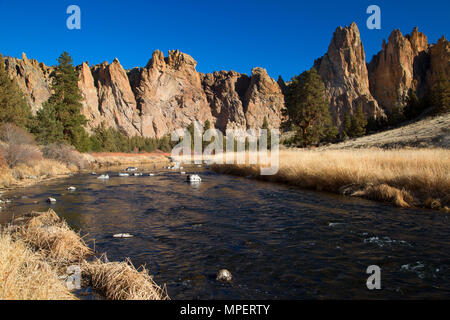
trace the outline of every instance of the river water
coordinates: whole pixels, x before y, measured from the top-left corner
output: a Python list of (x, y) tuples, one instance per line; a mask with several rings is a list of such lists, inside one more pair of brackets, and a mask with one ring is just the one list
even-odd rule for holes
[[(219, 174), (197, 168), (186, 171), (199, 173), (203, 180), (197, 186), (186, 183), (186, 177), (177, 172), (155, 171), (156, 176), (128, 177), (117, 177), (118, 169), (110, 172), (111, 180), (99, 181), (95, 176), (83, 174), (6, 193), (2, 197), (14, 200), (0, 211), (0, 222), (10, 221), (11, 216), (25, 211), (53, 209), (74, 228), (87, 236), (98, 252), (106, 252), (110, 261), (121, 260), (129, 256), (135, 266), (145, 264), (158, 284), (166, 284), (171, 299), (379, 299), (450, 298), (450, 241), (449, 214), (423, 209), (401, 209), (377, 202), (302, 190), (292, 187)], [(367, 290), (367, 269), (371, 264), (381, 267), (381, 290)], [(222, 268), (230, 270), (234, 278), (230, 284), (218, 283), (214, 275)], [(112, 238), (116, 233), (130, 233), (135, 237), (127, 239)], [(50, 196), (56, 198), (58, 203), (50, 205), (44, 201)], [(70, 185), (78, 189), (73, 192), (65, 191)]]

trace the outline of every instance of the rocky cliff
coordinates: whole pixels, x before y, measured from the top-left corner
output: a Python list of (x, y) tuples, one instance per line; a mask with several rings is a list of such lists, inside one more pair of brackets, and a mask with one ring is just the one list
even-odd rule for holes
[(29, 60), (24, 52), (22, 55), (22, 59), (12, 58), (7, 57), (5, 60), (6, 69), (11, 78), (15, 78), (20, 88), (24, 94), (31, 109), (34, 114), (41, 108), (43, 103), (48, 100), (51, 95), (51, 80), (50, 75), (53, 70), (53, 68), (45, 66), (43, 63), (39, 63), (35, 60)]
[[(147, 66), (126, 71), (116, 58), (111, 64), (105, 63), (93, 66), (84, 63), (77, 67), (79, 74), (79, 86), (83, 99), (83, 112), (88, 120), (88, 130), (92, 129), (104, 123), (129, 135), (142, 135), (148, 137), (161, 137), (179, 128), (184, 128), (194, 121), (204, 122), (208, 119), (212, 126), (221, 130), (237, 128), (244, 129), (261, 127), (265, 117), (273, 129), (279, 127), (282, 121), (281, 111), (284, 106), (284, 95), (288, 87), (280, 76), (277, 82), (269, 76), (264, 68), (254, 68), (250, 76), (233, 71), (221, 71), (205, 74), (196, 71), (197, 62), (189, 55), (175, 50), (170, 52), (166, 58), (161, 51), (155, 51)], [(430, 45), (425, 35), (415, 28), (410, 35), (403, 36), (399, 30), (393, 30), (387, 42), (383, 42), (382, 49), (367, 66), (364, 49), (356, 23), (349, 26), (336, 28), (326, 55), (315, 61), (314, 65), (323, 79), (335, 124), (341, 125), (346, 112), (353, 113), (360, 104), (367, 117), (382, 117), (396, 106), (405, 106), (409, 91), (414, 90), (420, 98), (431, 86), (444, 76), (450, 77), (450, 43), (443, 37), (434, 45)], [(7, 71), (11, 77), (16, 79), (34, 113), (39, 110), (51, 94), (51, 75), (53, 68), (29, 59), (24, 54), (22, 59), (5, 58)]]
[(330, 101), (331, 109), (331, 113), (338, 127), (342, 124), (346, 112), (353, 114), (357, 107), (361, 105), (366, 116), (381, 117), (384, 113), (370, 92), (369, 85), (369, 79), (366, 64), (365, 53), (358, 28), (356, 24), (352, 23), (349, 27), (339, 27), (335, 31), (327, 52), (323, 57), (315, 61), (314, 66), (324, 81), (327, 96)]
[[(130, 136), (139, 135), (150, 137), (161, 137), (179, 128), (184, 128), (194, 121), (199, 121), (203, 123), (207, 120), (215, 127), (223, 131), (236, 128), (243, 129), (262, 126), (265, 116), (273, 128), (279, 128), (281, 109), (284, 105), (284, 97), (279, 84), (267, 75), (266, 69), (254, 68), (250, 77), (233, 71), (222, 71), (204, 75), (196, 71), (197, 62), (187, 54), (174, 50), (165, 57), (161, 51), (155, 51), (146, 67), (125, 71), (116, 58), (110, 65), (106, 62), (91, 67), (86, 63), (76, 67), (80, 77), (78, 84), (83, 100), (83, 113), (88, 120), (88, 130), (91, 131), (102, 123), (109, 127), (115, 128)], [(17, 80), (34, 112), (40, 109), (42, 105), (51, 95), (51, 73), (53, 69), (30, 59), (24, 55), (22, 59), (6, 58), (7, 69), (11, 77)]]
[(417, 92), (421, 95), (425, 92), (426, 86), (425, 78), (429, 65), (428, 43), (427, 37), (415, 27), (411, 35), (403, 36), (400, 30), (394, 30), (390, 35), (387, 43), (383, 40), (382, 50), (373, 58), (368, 66), (369, 72), (370, 90), (375, 98), (383, 108), (389, 111), (396, 107), (402, 107), (406, 105), (409, 92), (413, 90)]

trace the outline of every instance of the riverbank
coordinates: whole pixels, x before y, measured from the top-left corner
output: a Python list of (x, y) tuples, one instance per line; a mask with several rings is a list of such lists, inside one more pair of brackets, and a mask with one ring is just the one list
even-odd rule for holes
[(82, 276), (81, 283), (89, 287), (106, 299), (117, 300), (163, 300), (168, 299), (166, 290), (155, 283), (145, 268), (136, 269), (130, 261), (120, 262), (109, 262), (105, 255), (95, 259), (94, 253), (84, 241), (82, 237), (69, 228), (65, 221), (61, 220), (52, 209), (46, 212), (33, 212), (18, 218), (9, 225), (0, 227), (0, 288), (0, 300), (73, 300), (77, 298), (67, 285), (76, 283), (70, 281), (68, 270), (80, 270)]
[(152, 153), (129, 154), (123, 153), (105, 153), (77, 154), (77, 160), (71, 158), (62, 160), (46, 159), (40, 159), (31, 164), (20, 164), (11, 168), (5, 163), (0, 163), (0, 190), (10, 190), (16, 188), (21, 188), (31, 186), (35, 184), (60, 178), (64, 178), (76, 173), (98, 169), (107, 168), (112, 166), (131, 165), (135, 166), (144, 165), (166, 165), (170, 162), (167, 154), (160, 152)]
[(391, 203), (399, 207), (423, 207), (450, 212), (450, 150), (444, 149), (399, 149), (393, 150), (371, 149), (347, 149), (345, 150), (280, 150), (279, 165), (279, 170), (277, 174), (270, 176), (261, 176), (259, 165), (216, 164), (211, 167), (215, 172), (249, 177), (262, 180), (287, 184), (307, 189), (330, 192), (347, 196), (353, 196)]

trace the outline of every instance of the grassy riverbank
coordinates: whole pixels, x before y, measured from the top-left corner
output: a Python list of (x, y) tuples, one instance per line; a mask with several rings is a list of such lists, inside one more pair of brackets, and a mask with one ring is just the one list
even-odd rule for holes
[(98, 258), (93, 258), (93, 252), (79, 235), (69, 228), (67, 224), (58, 217), (54, 211), (50, 210), (42, 213), (33, 212), (17, 219), (9, 226), (0, 227), (0, 300), (72, 300), (78, 298), (66, 287), (67, 267), (72, 266), (78, 266), (82, 273), (83, 283), (91, 287), (105, 298), (115, 300), (159, 300), (168, 299), (166, 291), (155, 283), (145, 268), (138, 270), (128, 261), (124, 262), (108, 262), (105, 256)]
[(263, 180), (288, 184), (308, 189), (332, 192), (349, 196), (357, 196), (369, 199), (388, 202), (400, 207), (424, 207), (449, 211), (450, 201), (450, 150), (444, 149), (401, 149), (393, 150), (371, 149), (348, 149), (344, 150), (280, 150), (280, 161), (278, 174), (271, 176), (261, 176), (259, 165), (213, 165), (211, 169), (220, 173), (247, 176)]
[(169, 163), (168, 157), (163, 153), (124, 154), (120, 153), (103, 153), (83, 154), (72, 151), (74, 154), (56, 159), (39, 158), (34, 161), (21, 163), (14, 165), (8, 165), (0, 156), (0, 189), (11, 189), (17, 187), (27, 187), (41, 182), (64, 177), (80, 172), (88, 170), (93, 170), (112, 166), (131, 165), (135, 166), (157, 164), (162, 166)]

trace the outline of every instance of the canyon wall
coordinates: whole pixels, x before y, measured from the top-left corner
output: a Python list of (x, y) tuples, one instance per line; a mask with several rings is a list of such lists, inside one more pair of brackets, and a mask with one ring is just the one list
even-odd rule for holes
[[(254, 68), (250, 76), (233, 71), (221, 71), (205, 74), (196, 71), (197, 62), (187, 54), (175, 50), (169, 52), (167, 57), (160, 51), (155, 51), (146, 67), (124, 70), (117, 58), (110, 64), (105, 62), (99, 65), (89, 66), (87, 62), (78, 67), (80, 92), (83, 98), (83, 113), (88, 120), (88, 130), (91, 131), (102, 123), (131, 136), (161, 137), (179, 128), (184, 128), (194, 121), (204, 122), (208, 120), (212, 126), (224, 132), (228, 129), (245, 129), (261, 127), (265, 117), (272, 128), (279, 128), (282, 121), (281, 111), (284, 106), (284, 95), (288, 87), (281, 77), (276, 81), (270, 77), (264, 68)], [(353, 114), (358, 106), (362, 106), (365, 117), (383, 117), (395, 107), (404, 107), (411, 89), (420, 97), (443, 77), (450, 77), (450, 55), (449, 42), (443, 37), (434, 45), (430, 45), (425, 35), (415, 28), (410, 35), (403, 36), (399, 30), (393, 30), (387, 42), (383, 41), (382, 50), (367, 64), (363, 45), (357, 25), (353, 22), (350, 26), (336, 28), (326, 54), (314, 62), (314, 66), (323, 79), (330, 104), (330, 110), (336, 125), (340, 128), (346, 112)], [(29, 59), (23, 54), (22, 59), (5, 57), (6, 69), (11, 78), (16, 79), (34, 113), (39, 110), (52, 93), (51, 75), (53, 68)]]

